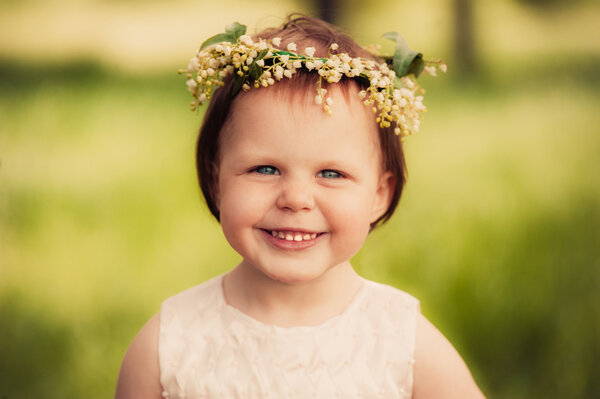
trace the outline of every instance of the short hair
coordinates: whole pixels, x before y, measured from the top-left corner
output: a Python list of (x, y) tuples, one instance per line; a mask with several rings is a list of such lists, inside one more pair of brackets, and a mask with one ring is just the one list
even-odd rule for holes
[[(232, 94), (233, 80), (230, 75), (224, 79), (224, 86), (215, 91), (204, 117), (197, 141), (196, 156), (196, 166), (199, 183), (208, 207), (213, 216), (220, 222), (220, 212), (216, 204), (216, 195), (218, 187), (220, 152), (220, 134), (230, 118), (230, 111), (235, 98)], [(327, 57), (330, 44), (338, 43), (338, 53), (346, 53), (352, 57), (363, 57), (381, 63), (382, 61), (359, 45), (351, 38), (336, 27), (316, 18), (298, 14), (290, 14), (280, 28), (269, 28), (252, 36), (268, 40), (277, 37), (281, 38), (281, 49), (291, 42), (296, 43), (299, 49), (311, 46), (316, 48), (315, 57)], [(382, 159), (382, 170), (392, 174), (395, 182), (389, 206), (386, 211), (371, 225), (371, 229), (387, 221), (393, 214), (399, 202), (406, 179), (406, 167), (402, 144), (393, 127), (384, 128), (377, 126)], [(287, 87), (296, 90), (313, 90), (318, 79), (318, 74), (299, 68), (291, 79), (284, 79)], [(352, 81), (358, 83), (359, 87), (366, 88), (363, 83), (344, 77), (335, 85), (342, 85), (346, 92)], [(328, 84), (323, 81), (323, 88)], [(282, 85), (283, 81), (276, 84)]]

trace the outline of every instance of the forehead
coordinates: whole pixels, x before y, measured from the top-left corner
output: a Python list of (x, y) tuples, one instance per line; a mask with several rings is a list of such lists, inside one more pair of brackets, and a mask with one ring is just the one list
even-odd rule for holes
[(348, 152), (348, 154), (362, 152), (371, 157), (381, 158), (377, 124), (373, 113), (362, 102), (358, 96), (359, 87), (351, 81), (345, 85), (333, 84), (328, 86), (327, 96), (333, 100), (331, 117), (324, 111), (323, 106), (315, 103), (316, 90), (314, 85), (306, 84), (301, 87), (283, 81), (267, 88), (252, 89), (248, 92), (240, 93), (233, 103), (228, 121), (222, 130), (220, 140), (220, 152), (224, 153), (241, 144), (259, 147), (262, 140), (285, 142), (292, 148), (301, 149), (303, 144), (312, 144), (330, 152)]

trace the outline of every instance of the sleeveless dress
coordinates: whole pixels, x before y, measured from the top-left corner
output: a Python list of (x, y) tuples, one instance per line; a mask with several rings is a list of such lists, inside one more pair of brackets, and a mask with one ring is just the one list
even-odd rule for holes
[(159, 362), (164, 398), (178, 399), (317, 398), (329, 399), (336, 398), (412, 398), (412, 387), (416, 320), (419, 312), (419, 302), (408, 294), (393, 287), (366, 280), (344, 312), (316, 326), (282, 327), (263, 324), (226, 303), (223, 293), (221, 275), (169, 298), (162, 305), (160, 317), (159, 348)]

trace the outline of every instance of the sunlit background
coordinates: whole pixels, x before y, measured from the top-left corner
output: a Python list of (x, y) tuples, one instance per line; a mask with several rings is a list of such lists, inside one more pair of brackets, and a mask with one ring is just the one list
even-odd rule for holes
[[(238, 261), (203, 204), (194, 173), (194, 143), (201, 116), (188, 110), (190, 97), (176, 68), (184, 67), (200, 43), (237, 19), (252, 31), (277, 24), (291, 11), (320, 14), (316, 2), (293, 1), (89, 0), (1, 0), (0, 5), (0, 399), (48, 398), (111, 398), (124, 351), (141, 325), (158, 310), (163, 299), (230, 268)], [(330, 4), (328, 15), (363, 44), (380, 43), (387, 52), (392, 46), (379, 36), (389, 30), (399, 31), (428, 58), (446, 58), (450, 71), (444, 76), (422, 78), (429, 110), (420, 133), (406, 143), (410, 180), (397, 213), (389, 224), (374, 232), (353, 262), (363, 276), (401, 288), (420, 298), (423, 312), (447, 335), (464, 357), (484, 392), (491, 398), (600, 398), (600, 3), (592, 0), (339, 0)]]

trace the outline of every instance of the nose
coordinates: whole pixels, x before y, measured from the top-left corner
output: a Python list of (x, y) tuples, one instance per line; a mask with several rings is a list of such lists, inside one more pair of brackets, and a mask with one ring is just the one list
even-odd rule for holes
[(298, 178), (287, 177), (286, 179), (282, 179), (280, 190), (276, 203), (276, 204), (279, 209), (292, 211), (296, 212), (300, 211), (313, 209), (315, 205), (314, 197), (309, 182), (302, 181), (302, 179)]

